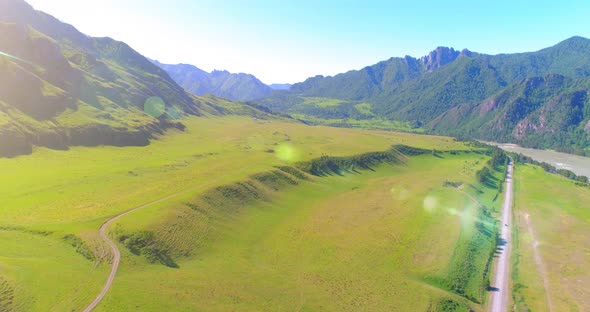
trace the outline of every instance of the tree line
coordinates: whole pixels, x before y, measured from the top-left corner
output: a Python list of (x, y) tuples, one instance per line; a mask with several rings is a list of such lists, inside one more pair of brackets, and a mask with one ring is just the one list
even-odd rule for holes
[(574, 181), (585, 184), (589, 184), (589, 178), (585, 176), (581, 175), (577, 175), (573, 172), (569, 170), (565, 169), (559, 169), (552, 165), (545, 162), (540, 162), (535, 160), (530, 157), (521, 154), (511, 153), (511, 156), (516, 162), (526, 164), (531, 164), (539, 166), (549, 173), (556, 174), (560, 175)]

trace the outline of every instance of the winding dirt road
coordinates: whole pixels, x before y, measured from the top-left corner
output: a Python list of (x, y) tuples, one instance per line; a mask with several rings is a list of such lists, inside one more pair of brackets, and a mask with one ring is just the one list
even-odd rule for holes
[[(202, 184), (180, 192), (172, 194), (154, 201), (150, 202), (127, 211), (113, 217), (105, 222), (100, 228), (99, 235), (111, 248), (113, 257), (112, 262), (111, 271), (107, 280), (101, 291), (94, 300), (94, 301), (87, 306), (82, 312), (90, 312), (100, 303), (110, 289), (115, 278), (119, 265), (121, 256), (117, 244), (108, 237), (107, 230), (109, 226), (123, 217), (134, 212), (163, 202), (188, 193), (193, 192), (211, 185), (233, 173), (227, 173), (217, 178)], [(235, 172), (232, 174), (235, 174), (246, 170), (251, 167), (249, 166)]]
[[(121, 256), (118, 247), (115, 242), (108, 237), (107, 230), (109, 226), (121, 218), (133, 212), (165, 201), (181, 195), (194, 190), (192, 189), (177, 193), (176, 193), (160, 199), (129, 210), (114, 217), (106, 221), (100, 228), (99, 235), (111, 248), (113, 257), (112, 262), (111, 271), (107, 280), (101, 291), (91, 304), (90, 304), (82, 311), (87, 312), (92, 311), (100, 302), (104, 297), (111, 287), (116, 275), (119, 265)], [(209, 183), (215, 182), (213, 181)]]
[[(507, 311), (508, 302), (509, 284), (510, 250), (508, 247), (511, 232), (510, 228), (512, 201), (512, 194), (513, 190), (512, 181), (513, 165), (512, 160), (510, 160), (506, 182), (506, 194), (502, 214), (502, 227), (500, 241), (504, 250), (499, 256), (498, 262), (496, 267), (494, 283), (491, 287), (498, 288), (493, 293), (491, 297), (490, 312), (503, 312)], [(134, 212), (200, 189), (219, 181), (227, 175), (224, 175), (203, 184), (181, 192), (175, 193), (159, 199), (134, 208), (108, 219), (100, 228), (99, 235), (110, 247), (113, 255), (111, 270), (107, 280), (101, 291), (93, 301), (82, 312), (91, 312), (102, 300), (110, 289), (113, 283), (120, 263), (121, 255), (118, 247), (116, 243), (108, 237), (107, 231), (109, 226), (123, 217)]]
[(503, 312), (508, 311), (510, 287), (510, 279), (509, 270), (510, 272), (511, 227), (513, 187), (512, 181), (513, 169), (513, 163), (510, 158), (506, 180), (506, 186), (505, 199), (503, 204), (501, 222), (501, 229), (499, 243), (498, 247), (503, 249), (499, 255), (495, 270), (495, 274), (493, 282), (491, 286), (493, 288), (489, 311), (494, 312)]

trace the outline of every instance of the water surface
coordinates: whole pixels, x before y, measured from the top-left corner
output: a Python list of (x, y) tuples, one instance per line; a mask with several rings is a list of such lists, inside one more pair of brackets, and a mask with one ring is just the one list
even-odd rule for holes
[(506, 151), (522, 154), (532, 158), (537, 161), (549, 163), (559, 169), (566, 169), (571, 171), (578, 175), (590, 177), (590, 158), (564, 153), (558, 152), (551, 150), (543, 150), (521, 147), (514, 144), (505, 144), (489, 142), (485, 142), (499, 147)]

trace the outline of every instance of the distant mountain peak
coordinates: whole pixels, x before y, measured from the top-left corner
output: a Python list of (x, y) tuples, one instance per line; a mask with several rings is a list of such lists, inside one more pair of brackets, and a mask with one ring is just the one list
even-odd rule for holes
[(573, 36), (557, 44), (555, 47), (561, 47), (567, 49), (582, 50), (587, 51), (585, 50), (590, 50), (590, 39), (579, 36)]
[(230, 72), (226, 70), (220, 70), (214, 69), (211, 73), (212, 75), (221, 74), (230, 74)]
[(473, 54), (473, 52), (467, 49), (464, 49), (461, 51), (459, 56), (471, 57)]
[(445, 47), (438, 47), (426, 56), (420, 58), (421, 63), (425, 66), (427, 71), (432, 71), (442, 66), (452, 62), (462, 53), (451, 48)]
[(580, 36), (573, 36), (563, 41), (564, 42), (572, 41), (573, 42), (578, 41), (586, 42), (590, 42), (590, 39)]
[(209, 94), (233, 100), (242, 101), (248, 101), (268, 96), (272, 91), (271, 87), (267, 86), (251, 74), (241, 73), (232, 73), (226, 70), (214, 70), (210, 73), (202, 70), (193, 65), (183, 64), (172, 65), (160, 63), (156, 61), (152, 61), (158, 66), (166, 71), (170, 76), (174, 80), (186, 90), (191, 93), (200, 96)]

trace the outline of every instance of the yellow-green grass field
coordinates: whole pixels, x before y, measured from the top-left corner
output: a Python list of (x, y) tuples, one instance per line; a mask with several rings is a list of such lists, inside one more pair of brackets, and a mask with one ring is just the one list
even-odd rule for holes
[[(467, 146), (450, 138), (399, 133), (307, 126), (286, 121), (253, 119), (242, 117), (184, 119), (186, 132), (172, 130), (146, 147), (75, 147), (66, 152), (39, 148), (31, 155), (0, 160), (0, 306), (20, 311), (45, 311), (80, 310), (98, 293), (108, 273), (108, 252), (97, 236), (99, 226), (111, 216), (169, 195), (184, 192), (181, 196), (126, 216), (110, 230), (113, 238), (148, 230), (168, 250), (175, 268), (147, 261), (145, 256), (133, 254), (121, 244), (123, 260), (113, 288), (98, 308), (107, 311), (121, 310), (202, 309), (298, 309), (351, 309), (360, 305), (368, 308), (389, 307), (416, 299), (426, 308), (431, 304), (448, 305), (442, 298), (448, 298), (461, 305), (479, 306), (456, 294), (464, 291), (449, 284), (471, 240), (476, 218), (481, 209), (461, 192), (471, 192), (492, 206), (491, 199), (495, 190), (479, 186), (482, 195), (467, 186), (463, 189), (441, 188), (445, 179), (474, 183), (475, 171), (488, 159), (480, 154), (468, 154), (412, 157), (405, 165), (386, 165), (357, 174), (314, 177), (278, 191), (264, 190), (260, 200), (218, 210), (209, 204), (209, 214), (186, 206), (216, 187), (246, 180), (254, 174), (271, 170), (278, 165), (290, 165), (325, 155), (344, 156), (386, 150), (396, 143), (436, 150), (470, 150)], [(443, 209), (428, 213), (423, 208), (425, 197), (431, 192)], [(475, 278), (465, 292), (472, 299), (480, 296), (480, 283)], [(403, 292), (407, 286), (419, 292)], [(400, 292), (396, 297), (388, 293), (396, 289)], [(341, 301), (327, 300), (338, 295)]]
[[(515, 245), (513, 282), (514, 286), (513, 296), (517, 311), (585, 311), (590, 309), (590, 188), (578, 185), (560, 176), (548, 174), (540, 167), (529, 165), (519, 165), (515, 173), (516, 188), (515, 193), (515, 217), (518, 222), (516, 232), (518, 236), (517, 245)], [(528, 224), (526, 217), (528, 213)]]
[(147, 147), (75, 147), (68, 151), (60, 151), (38, 148), (33, 155), (22, 156), (12, 159), (0, 159), (0, 168), (2, 175), (0, 182), (0, 197), (2, 209), (0, 213), (0, 226), (18, 224), (44, 228), (66, 224), (92, 222), (100, 224), (105, 217), (130, 208), (209, 181), (212, 177), (227, 176), (219, 184), (238, 180), (253, 173), (268, 170), (271, 166), (316, 158), (327, 154), (335, 156), (360, 154), (365, 152), (386, 150), (394, 144), (405, 144), (424, 148), (441, 150), (466, 148), (463, 144), (446, 137), (418, 136), (410, 134), (321, 127), (308, 127), (301, 124), (270, 120), (252, 120), (242, 117), (227, 117), (223, 118), (194, 118), (185, 120), (188, 129), (184, 132), (173, 130)]
[[(425, 130), (421, 128), (415, 128), (408, 122), (385, 119), (377, 118), (377, 117), (369, 119), (354, 119), (350, 118), (342, 119), (332, 118), (334, 119), (324, 118), (320, 118), (310, 115), (298, 113), (291, 113), (290, 116), (314, 125), (324, 125), (338, 127), (353, 128), (377, 130), (402, 131), (404, 132), (421, 133)], [(365, 106), (360, 106), (361, 110)]]
[(107, 266), (101, 266), (94, 268), (93, 263), (80, 255), (73, 247), (54, 237), (13, 230), (0, 230), (0, 311), (65, 311), (78, 310), (93, 299), (108, 273)]
[[(120, 274), (114, 287), (99, 311), (137, 310), (148, 311), (176, 310), (197, 311), (359, 311), (412, 311), (442, 310), (445, 304), (459, 311), (482, 310), (482, 306), (464, 297), (482, 302), (486, 296), (485, 268), (490, 255), (495, 248), (494, 226), (489, 218), (481, 215), (482, 209), (475, 199), (490, 207), (496, 206), (493, 200), (498, 190), (476, 185), (474, 172), (488, 159), (480, 154), (445, 155), (442, 159), (430, 155), (416, 156), (403, 165), (383, 165), (360, 174), (349, 174), (317, 178), (269, 195), (268, 199), (215, 212), (206, 207), (194, 211), (187, 205), (148, 208), (118, 222), (113, 231), (119, 234), (147, 230), (159, 235), (169, 249), (181, 249), (189, 255), (178, 259), (176, 268), (150, 263), (142, 257), (125, 250)], [(189, 249), (167, 235), (174, 230), (174, 236), (190, 238), (194, 241)], [(443, 187), (445, 180), (465, 183), (461, 188)], [(478, 245), (476, 254), (468, 254), (473, 243)], [(482, 233), (480, 229), (490, 230), (490, 238)], [(207, 219), (209, 224), (197, 221), (198, 217)], [(450, 285), (458, 281), (459, 287)]]

